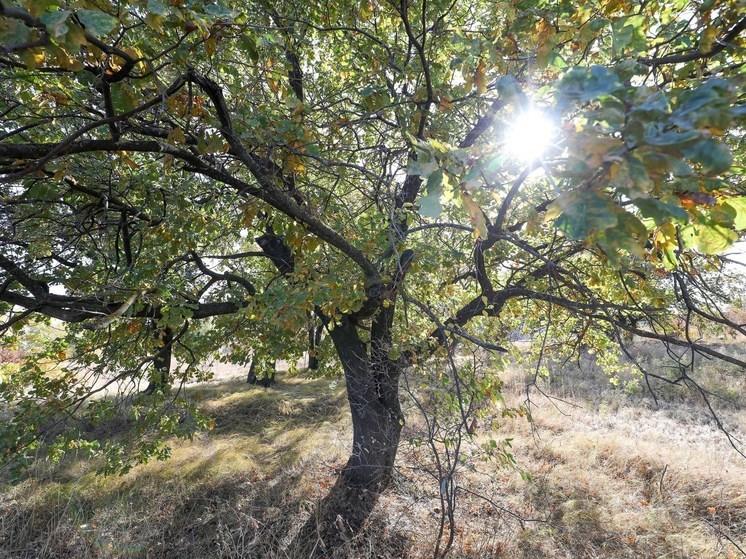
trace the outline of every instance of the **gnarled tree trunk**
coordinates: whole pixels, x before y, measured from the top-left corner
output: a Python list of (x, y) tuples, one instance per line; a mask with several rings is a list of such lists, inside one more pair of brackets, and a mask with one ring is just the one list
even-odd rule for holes
[(366, 344), (362, 342), (351, 323), (344, 324), (331, 331), (331, 336), (343, 366), (353, 426), (353, 442), (351, 455), (342, 474), (349, 485), (380, 491), (387, 486), (398, 447), (403, 421), (398, 395), (398, 384), (400, 373), (398, 365), (376, 351), (367, 351)]
[(298, 547), (317, 556), (329, 556), (336, 549), (338, 553), (348, 539), (360, 530), (373, 509), (381, 492), (389, 486), (404, 422), (398, 396), (398, 384), (401, 371), (400, 365), (388, 359), (387, 352), (381, 350), (381, 340), (374, 337), (369, 346), (359, 336), (353, 323), (345, 318), (342, 323), (332, 328), (330, 335), (343, 367), (353, 427), (353, 437), (351, 454), (335, 485), (319, 506), (315, 515), (307, 522), (296, 540)]

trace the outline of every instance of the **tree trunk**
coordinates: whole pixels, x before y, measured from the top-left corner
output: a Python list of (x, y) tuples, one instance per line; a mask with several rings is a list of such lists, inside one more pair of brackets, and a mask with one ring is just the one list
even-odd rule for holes
[(323, 331), (323, 324), (315, 325), (312, 321), (309, 326), (308, 363), (308, 369), (313, 371), (317, 370), (319, 366), (318, 349), (319, 344), (320, 344)]
[(341, 324), (334, 327), (330, 334), (344, 371), (353, 427), (353, 437), (351, 454), (334, 487), (318, 506), (317, 513), (302, 529), (296, 541), (303, 553), (326, 557), (336, 550), (340, 551), (351, 537), (360, 531), (373, 509), (381, 492), (389, 486), (404, 422), (398, 397), (398, 384), (401, 371), (400, 366), (383, 356), (382, 352), (369, 349), (358, 335), (354, 325), (346, 318)]
[(315, 311), (309, 311), (307, 315), (308, 341), (308, 369), (312, 371), (317, 370), (319, 366), (318, 349), (323, 333), (324, 324), (319, 318)]
[(173, 331), (168, 327), (163, 330), (155, 330), (154, 334), (163, 344), (158, 351), (153, 361), (155, 372), (151, 378), (145, 392), (147, 394), (152, 394), (159, 390), (165, 390), (170, 384), (170, 372), (172, 357), (173, 335)]
[(388, 484), (398, 448), (403, 419), (398, 397), (398, 383), (400, 372), (396, 364), (387, 359), (378, 362), (369, 360), (365, 345), (360, 339), (353, 324), (343, 324), (332, 329), (331, 336), (343, 366), (353, 425), (353, 441), (351, 455), (342, 474), (350, 485), (377, 491), (383, 490)]
[(275, 384), (276, 360), (271, 358), (265, 358), (262, 364), (259, 365), (260, 371), (259, 375), (256, 374), (256, 368), (258, 360), (255, 355), (251, 361), (247, 377), (247, 383), (264, 387), (269, 387)]

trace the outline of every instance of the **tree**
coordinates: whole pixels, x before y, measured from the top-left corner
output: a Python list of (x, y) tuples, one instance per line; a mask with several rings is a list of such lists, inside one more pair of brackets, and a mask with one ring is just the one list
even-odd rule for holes
[[(3, 0), (0, 4), (2, 127), (0, 131), (1, 230), (0, 297), (7, 344), (24, 324), (47, 316), (68, 322), (68, 335), (0, 385), (14, 412), (0, 433), (6, 458), (17, 460), (40, 443), (41, 432), (53, 451), (95, 442), (76, 436), (76, 425), (112, 414), (112, 400), (90, 398), (108, 387), (137, 386), (138, 379), (166, 379), (172, 354), (183, 365), (168, 379), (176, 385), (208, 374), (199, 367), (228, 341), (232, 359), (246, 362), (257, 348), (270, 357), (300, 356), (310, 338), (314, 356), (324, 349), (315, 320), (324, 326), (345, 376), (353, 427), (352, 453), (336, 485), (333, 506), (357, 530), (390, 478), (404, 421), (398, 397), (401, 373), (441, 354), (454, 366), (455, 405), (467, 425), (470, 401), (500, 391), (495, 377), (467, 377), (452, 357), (457, 342), (500, 353), (511, 330), (555, 329), (558, 352), (574, 352), (583, 344), (626, 352), (624, 333), (660, 341), (680, 351), (681, 375), (671, 382), (690, 382), (696, 354), (744, 366), (744, 362), (697, 339), (695, 329), (713, 325), (746, 334), (722, 309), (730, 297), (724, 283), (709, 276), (727, 274), (724, 255), (746, 228), (746, 199), (742, 179), (742, 35), (746, 24), (735, 1), (469, 2), (345, 2), (141, 0), (124, 4), (109, 1)], [(107, 446), (113, 470), (167, 451), (148, 432), (188, 434), (206, 420), (186, 421), (180, 391), (152, 390), (151, 400), (139, 400), (134, 455)], [(555, 129), (544, 149), (522, 159), (519, 143), (525, 126), (537, 127), (528, 142), (540, 143), (542, 117)], [(59, 374), (44, 373), (48, 360), (67, 361)]]

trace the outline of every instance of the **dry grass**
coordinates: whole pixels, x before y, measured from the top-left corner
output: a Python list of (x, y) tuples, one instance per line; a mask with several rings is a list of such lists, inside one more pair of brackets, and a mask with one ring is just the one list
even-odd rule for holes
[[(498, 437), (512, 437), (517, 461), (534, 479), (528, 483), (516, 473), (481, 461), (462, 471), (460, 482), (486, 498), (463, 494), (456, 512), (458, 524), (452, 558), (741, 558), (737, 545), (746, 550), (746, 461), (730, 448), (696, 398), (671, 391), (658, 409), (632, 387), (613, 390), (596, 370), (573, 371), (543, 387), (566, 404), (534, 394), (534, 426), (520, 420), (504, 423)], [(295, 558), (293, 538), (334, 481), (334, 472), (346, 458), (349, 429), (342, 383), (327, 379), (311, 380), (285, 374), (276, 390), (249, 388), (240, 380), (225, 380), (190, 389), (216, 421), (216, 429), (189, 442), (175, 443), (172, 460), (138, 467), (123, 477), (97, 477), (91, 464), (71, 459), (60, 466), (41, 468), (20, 485), (0, 485), (0, 559), (53, 558)], [(337, 553), (337, 557), (420, 558), (431, 556), (439, 514), (438, 485), (423, 470), (429, 459), (425, 447), (402, 447), (394, 487), (384, 495), (369, 522), (368, 533)], [(726, 406), (723, 417), (736, 433), (746, 432), (742, 379), (726, 371), (711, 375), (710, 381), (728, 387), (738, 398)], [(524, 399), (524, 376), (515, 370), (506, 374), (506, 394), (513, 403)], [(518, 522), (504, 508), (525, 519)]]
[(622, 405), (614, 411), (561, 407), (559, 411), (546, 401), (537, 405), (536, 420), (537, 440), (532, 440), (532, 433), (525, 427), (515, 429), (515, 447), (530, 450), (517, 458), (535, 475), (531, 484), (513, 484), (506, 505), (528, 517), (548, 519), (547, 523), (533, 523), (516, 543), (516, 557), (735, 557), (736, 548), (727, 544), (726, 534), (742, 546), (746, 535), (746, 464), (725, 442), (713, 426), (675, 421), (664, 410), (655, 412)]
[(216, 429), (189, 442), (175, 441), (171, 460), (139, 466), (123, 477), (103, 477), (95, 475), (95, 465), (71, 459), (58, 466), (38, 469), (31, 478), (16, 486), (3, 486), (0, 501), (0, 558), (59, 558), (146, 557), (169, 558), (254, 557), (278, 556), (289, 541), (289, 530), (309, 515), (312, 503), (333, 481), (334, 468), (344, 461), (344, 397), (339, 386), (329, 382), (285, 377), (278, 390), (250, 388), (240, 381), (226, 381), (194, 389), (205, 410), (215, 418)]

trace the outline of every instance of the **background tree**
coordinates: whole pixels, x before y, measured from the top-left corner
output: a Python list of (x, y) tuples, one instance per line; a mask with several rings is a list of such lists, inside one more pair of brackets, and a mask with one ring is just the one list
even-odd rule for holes
[[(0, 298), (7, 344), (24, 324), (47, 316), (68, 322), (67, 334), (0, 385), (13, 414), (0, 431), (5, 459), (21, 461), (42, 442), (58, 454), (73, 446), (105, 451), (112, 471), (168, 452), (160, 442), (165, 434), (188, 434), (207, 424), (180, 390), (154, 390), (151, 398), (132, 398), (140, 380), (163, 380), (165, 355), (181, 364), (168, 379), (176, 385), (210, 375), (202, 366), (222, 345), (233, 344), (231, 359), (244, 362), (260, 346), (293, 358), (306, 350), (311, 316), (323, 323), (345, 377), (353, 428), (352, 452), (327, 503), (331, 520), (341, 514), (356, 531), (390, 479), (404, 420), (398, 399), (401, 373), (441, 353), (452, 366), (451, 401), (466, 427), (476, 399), (499, 395), (499, 378), (460, 368), (453, 355), (455, 343), (475, 344), (498, 354), (512, 330), (559, 329), (554, 348), (540, 342), (542, 353), (570, 354), (585, 345), (626, 354), (624, 332), (665, 342), (682, 365), (674, 382), (691, 382), (697, 354), (744, 366), (743, 362), (698, 340), (698, 330), (712, 324), (745, 335), (745, 330), (721, 311), (730, 293), (709, 275), (727, 273), (722, 255), (746, 228), (746, 197), (742, 196), (742, 34), (745, 24), (736, 1), (468, 2), (220, 2), (145, 0), (135, 2), (4, 0), (0, 4), (0, 115), (0, 240)], [(118, 398), (91, 399), (105, 390), (134, 405), (132, 438), (105, 448), (79, 435), (80, 426), (114, 414)], [(552, 124), (544, 149), (526, 155), (521, 137), (540, 144), (542, 119)], [(44, 370), (52, 360), (64, 364), (52, 374)]]

